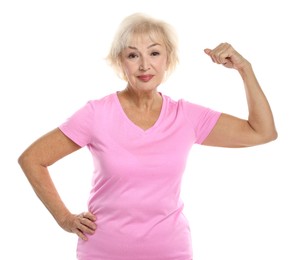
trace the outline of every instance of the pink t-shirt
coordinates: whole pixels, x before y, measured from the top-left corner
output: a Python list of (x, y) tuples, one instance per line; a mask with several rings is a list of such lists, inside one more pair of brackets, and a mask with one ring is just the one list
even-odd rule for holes
[(95, 234), (88, 236), (88, 241), (78, 240), (77, 251), (78, 260), (192, 260), (192, 251), (190, 230), (186, 219), (182, 212), (183, 208), (183, 203), (180, 197), (181, 182), (187, 159), (188, 154), (193, 144), (201, 144), (210, 132), (220, 116), (219, 112), (181, 100), (177, 102), (164, 95), (161, 113), (156, 123), (147, 130), (143, 130), (128, 119), (121, 106), (116, 92), (99, 100), (91, 100), (59, 127), (66, 135), (81, 147), (87, 146), (92, 154), (94, 163), (94, 172), (88, 205), (89, 211), (96, 215), (97, 228)]

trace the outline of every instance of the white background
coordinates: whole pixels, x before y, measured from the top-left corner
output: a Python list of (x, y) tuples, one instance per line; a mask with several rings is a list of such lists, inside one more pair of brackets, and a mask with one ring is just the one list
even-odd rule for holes
[[(192, 150), (184, 178), (182, 195), (185, 203), (185, 213), (191, 225), (195, 260), (297, 260), (297, 219), (296, 114), (297, 110), (296, 99), (296, 10), (293, 6), (294, 1), (242, 1), (238, 0), (178, 1), (133, 0), (119, 1), (74, 1), (58, 0), (46, 1), (34, 0), (21, 1), (8, 0), (0, 2), (0, 75), (1, 161), (0, 165), (1, 233), (1, 259), (75, 260), (76, 236), (62, 230), (37, 198), (16, 162), (17, 158), (26, 147), (37, 138), (60, 124), (70, 115), (90, 99), (98, 98), (125, 87), (125, 83), (118, 79), (104, 60), (117, 26), (124, 17), (134, 12), (144, 12), (171, 23), (176, 28), (180, 41), (180, 64), (175, 73), (159, 90), (175, 99), (182, 98), (225, 112), (242, 117), (247, 115), (246, 103), (241, 79), (235, 71), (213, 64), (202, 50), (207, 47), (212, 48), (222, 42), (229, 42), (251, 62), (273, 109), (279, 137), (276, 141), (262, 146), (244, 149), (227, 149), (196, 146)], [(63, 199), (72, 211), (78, 213), (85, 210), (91, 181), (92, 162), (87, 149), (81, 149), (50, 168), (54, 180)]]

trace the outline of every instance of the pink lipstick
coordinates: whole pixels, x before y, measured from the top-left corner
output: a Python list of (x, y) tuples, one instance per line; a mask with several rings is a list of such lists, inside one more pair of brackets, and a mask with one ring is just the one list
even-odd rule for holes
[(153, 77), (153, 75), (139, 75), (141, 76), (137, 76), (137, 78), (144, 82), (146, 82), (150, 81)]

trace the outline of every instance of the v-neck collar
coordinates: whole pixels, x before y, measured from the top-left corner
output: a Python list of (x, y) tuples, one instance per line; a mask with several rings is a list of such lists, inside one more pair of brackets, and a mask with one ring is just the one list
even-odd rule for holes
[(125, 112), (121, 104), (118, 96), (118, 92), (117, 92), (113, 94), (116, 105), (118, 106), (119, 110), (122, 115), (124, 120), (133, 128), (137, 131), (138, 131), (144, 134), (147, 134), (151, 132), (158, 127), (164, 115), (166, 108), (166, 100), (162, 94), (161, 92), (157, 92), (161, 95), (162, 99), (162, 105), (160, 113), (158, 118), (154, 124), (150, 128), (146, 129), (144, 129), (137, 125), (132, 121), (130, 119)]

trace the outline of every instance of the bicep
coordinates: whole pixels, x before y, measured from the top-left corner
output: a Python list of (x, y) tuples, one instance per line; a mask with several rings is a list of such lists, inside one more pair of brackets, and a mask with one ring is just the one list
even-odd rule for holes
[(58, 128), (56, 128), (38, 139), (28, 147), (20, 157), (20, 159), (25, 158), (30, 159), (28, 160), (33, 161), (36, 163), (44, 166), (48, 166), (52, 164), (63, 157), (81, 148), (79, 145), (74, 142), (69, 138)]
[(242, 119), (226, 114), (222, 113), (216, 124), (210, 133), (203, 142), (203, 145), (223, 147), (246, 147), (256, 145), (260, 143), (260, 138), (251, 126), (247, 120)]

